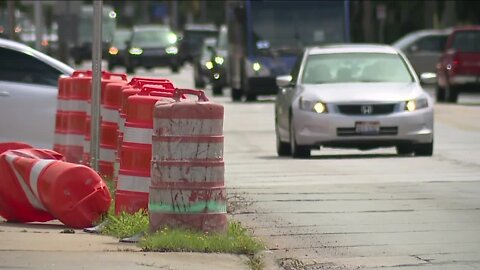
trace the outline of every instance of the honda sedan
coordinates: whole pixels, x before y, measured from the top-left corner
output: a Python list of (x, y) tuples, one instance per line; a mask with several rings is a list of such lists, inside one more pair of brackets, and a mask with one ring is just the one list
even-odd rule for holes
[(420, 156), (431, 156), (433, 152), (433, 100), (423, 89), (411, 65), (402, 53), (390, 46), (382, 45), (332, 45), (328, 46), (306, 48), (296, 64), (290, 75), (277, 77), (278, 93), (275, 106), (275, 117), (277, 152), (279, 156), (309, 157), (312, 149), (323, 147), (356, 148), (362, 150), (367, 150), (382, 147), (396, 147), (398, 154), (414, 154)]

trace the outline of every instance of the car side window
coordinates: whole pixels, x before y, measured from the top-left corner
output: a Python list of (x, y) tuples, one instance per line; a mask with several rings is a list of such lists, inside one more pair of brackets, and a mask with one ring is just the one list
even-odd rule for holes
[(5, 48), (0, 48), (0, 80), (14, 82), (35, 84), (57, 86), (58, 79), (61, 74), (61, 72), (36, 58), (28, 54)]
[(296, 83), (296, 82), (298, 78), (302, 61), (303, 57), (303, 53), (301, 54), (300, 54), (296, 60), (296, 61), (292, 69), (291, 74), (290, 74), (292, 78), (292, 82)]
[(428, 36), (430, 37), (425, 37), (416, 42), (413, 46), (416, 47), (416, 51), (425, 52), (442, 52), (444, 49), (446, 44), (447, 38), (447, 36)]

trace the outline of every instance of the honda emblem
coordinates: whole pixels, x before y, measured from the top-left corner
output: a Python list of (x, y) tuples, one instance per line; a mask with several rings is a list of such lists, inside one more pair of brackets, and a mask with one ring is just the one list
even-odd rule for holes
[(360, 109), (362, 114), (367, 115), (369, 115), (373, 113), (373, 106), (371, 105), (362, 105)]

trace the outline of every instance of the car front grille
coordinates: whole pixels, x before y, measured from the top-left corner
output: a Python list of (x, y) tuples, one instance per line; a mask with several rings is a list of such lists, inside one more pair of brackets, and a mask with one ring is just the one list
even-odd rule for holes
[(397, 135), (398, 133), (398, 127), (380, 127), (379, 132), (376, 134), (367, 134), (357, 133), (355, 128), (337, 128), (337, 136), (378, 136)]
[(349, 115), (382, 115), (389, 114), (394, 112), (395, 106), (397, 104), (360, 104), (356, 105), (337, 105), (337, 106), (339, 113)]

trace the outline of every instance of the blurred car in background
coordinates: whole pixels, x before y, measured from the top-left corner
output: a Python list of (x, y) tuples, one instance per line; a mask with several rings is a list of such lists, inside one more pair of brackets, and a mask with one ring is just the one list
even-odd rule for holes
[(393, 47), (402, 51), (408, 59), (416, 72), (417, 76), (421, 76), (424, 73), (430, 73), (432, 77), (436, 72), (436, 65), (440, 57), (443, 52), (449, 35), (452, 31), (452, 29), (424, 29), (426, 30), (421, 30), (410, 33), (401, 38), (392, 44)]
[(126, 49), (127, 45), (126, 43), (130, 38), (131, 34), (131, 30), (127, 29), (116, 29), (111, 45), (108, 51), (107, 59), (108, 63), (108, 69), (112, 71), (115, 66), (125, 66)]
[(217, 45), (215, 49), (215, 54), (212, 61), (213, 65), (210, 74), (210, 81), (214, 95), (223, 95), (223, 88), (228, 86), (228, 57), (228, 31), (226, 25), (221, 25), (218, 36)]
[(437, 75), (438, 79), (436, 91), (436, 95), (437, 101), (444, 101), (453, 103), (457, 102), (459, 93), (464, 92), (480, 92), (480, 26), (462, 26), (454, 29), (448, 39), (445, 50), (438, 63), (437, 68)]
[(420, 156), (431, 156), (433, 152), (433, 102), (431, 97), (423, 90), (413, 69), (406, 58), (393, 47), (381, 45), (338, 45), (336, 46), (308, 47), (293, 68), (291, 75), (277, 77), (276, 82), (280, 89), (276, 97), (275, 110), (275, 123), (277, 152), (279, 156), (309, 157), (312, 149), (323, 147), (356, 148), (363, 150), (395, 146), (398, 154), (414, 154)]
[(130, 40), (128, 41), (125, 62), (127, 73), (133, 73), (137, 67), (144, 67), (148, 69), (155, 67), (170, 67), (172, 72), (178, 72), (179, 68), (177, 40), (177, 36), (168, 26), (160, 25), (140, 25), (134, 27), (132, 33)]
[(205, 38), (210, 37), (217, 37), (218, 33), (218, 30), (216, 26), (212, 24), (186, 24), (184, 28), (182, 36), (183, 36), (179, 46), (179, 58), (181, 63), (183, 64), (187, 62), (193, 63), (194, 59), (200, 56), (201, 51), (201, 47)]
[(59, 75), (72, 75), (73, 69), (65, 64), (26, 45), (5, 39), (0, 39), (0, 84), (0, 141), (20, 141), (36, 147), (52, 149), (54, 139), (55, 117), (57, 107), (58, 83)]
[(210, 71), (213, 67), (213, 61), (212, 63), (214, 52), (214, 48), (217, 42), (216, 38), (206, 38), (203, 42), (200, 55), (194, 60), (193, 64), (194, 80), (194, 84), (196, 88), (204, 88), (210, 77)]

